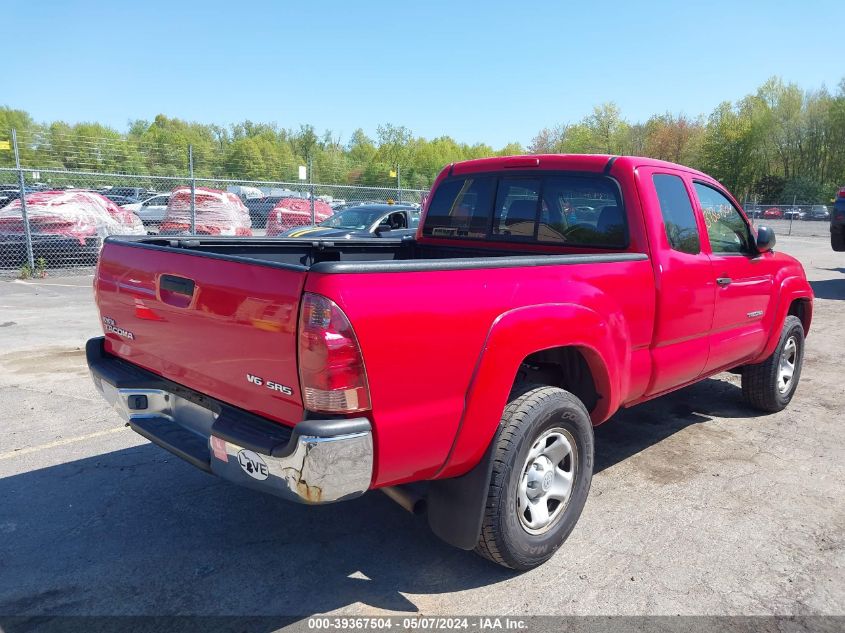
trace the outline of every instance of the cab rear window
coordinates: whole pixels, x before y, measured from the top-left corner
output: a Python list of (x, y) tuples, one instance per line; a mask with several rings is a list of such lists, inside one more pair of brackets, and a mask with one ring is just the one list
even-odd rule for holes
[(551, 243), (562, 245), (613, 248), (625, 248), (628, 244), (628, 230), (620, 192), (614, 180), (603, 176), (560, 174), (518, 175), (497, 175), (486, 174), (446, 179), (439, 185), (430, 204), (423, 228), (423, 235), (436, 238)]

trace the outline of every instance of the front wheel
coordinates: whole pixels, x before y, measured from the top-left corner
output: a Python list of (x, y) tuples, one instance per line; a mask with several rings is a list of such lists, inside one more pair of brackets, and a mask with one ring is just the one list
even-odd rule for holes
[(572, 394), (559, 388), (544, 386), (529, 386), (510, 402), (504, 411), (494, 445), (494, 464), (479, 541), (475, 551), (495, 563), (520, 571), (533, 568), (548, 560), (567, 538), (581, 514), (589, 491), (593, 469), (594, 449), (592, 424), (584, 405)]
[(785, 321), (778, 345), (772, 355), (763, 362), (758, 364), (744, 366), (742, 376), (742, 393), (746, 402), (755, 408), (767, 412), (777, 412), (783, 410), (790, 402), (795, 392), (800, 378), (803, 361), (804, 347), (804, 332), (801, 320), (797, 316), (789, 315)]

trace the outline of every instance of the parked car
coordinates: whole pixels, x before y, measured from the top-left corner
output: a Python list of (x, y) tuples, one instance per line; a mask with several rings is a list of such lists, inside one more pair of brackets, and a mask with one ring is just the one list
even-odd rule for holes
[(249, 212), (252, 224), (256, 228), (262, 228), (266, 227), (269, 214), (282, 200), (291, 199), (308, 199), (296, 192), (291, 191), (290, 194), (265, 196), (261, 198), (246, 199), (245, 204)]
[(139, 202), (136, 199), (118, 195), (110, 194), (102, 194), (107, 198), (119, 206), (125, 206)]
[[(195, 214), (194, 235), (252, 236), (249, 213), (241, 200), (236, 194), (216, 189), (197, 187), (194, 191), (194, 208)], [(191, 187), (176, 187), (169, 196), (166, 212), (159, 231), (161, 235), (184, 234), (191, 234)]]
[(141, 219), (144, 225), (150, 228), (157, 228), (164, 220), (166, 215), (168, 202), (170, 195), (169, 193), (156, 195), (139, 202), (129, 204), (124, 207), (137, 214)]
[(780, 208), (776, 207), (772, 207), (764, 210), (761, 216), (766, 219), (780, 219), (784, 217), (784, 212)]
[(157, 194), (158, 192), (147, 188), (137, 187), (126, 187), (118, 186), (103, 189), (101, 193), (107, 197), (116, 196), (120, 196), (130, 198), (134, 201), (143, 200)]
[(249, 200), (259, 199), (265, 196), (262, 190), (256, 187), (247, 185), (231, 185), (225, 190), (236, 195), (245, 203)]
[(826, 221), (830, 219), (830, 214), (826, 205), (812, 205), (806, 212), (802, 214), (802, 219), (807, 220)]
[(744, 207), (745, 214), (749, 218), (754, 219), (762, 217), (763, 212), (763, 208), (753, 203), (750, 203)]
[[(34, 257), (38, 259), (44, 258), (49, 265), (91, 265), (96, 262), (103, 240), (110, 235), (146, 235), (138, 217), (98, 193), (78, 190), (59, 191), (53, 190), (26, 194), (25, 199)], [(0, 267), (15, 268), (27, 261), (27, 253), (21, 201), (16, 199), (0, 210), (0, 253), (3, 257)]]
[(845, 251), (845, 187), (841, 187), (838, 191), (834, 204), (833, 212), (830, 218), (831, 244), (833, 250), (839, 252)]
[(800, 208), (794, 207), (783, 212), (783, 218), (788, 219), (795, 220), (802, 219), (805, 213)]
[[(312, 221), (311, 200), (300, 198), (283, 198), (273, 207), (268, 216), (266, 224), (266, 236), (277, 236), (289, 229), (297, 227), (311, 226)], [(333, 215), (334, 211), (328, 204), (318, 199), (314, 199), (314, 221), (318, 223), (328, 219)]]
[[(20, 196), (20, 188), (16, 185), (0, 185), (0, 208), (19, 198)], [(24, 190), (26, 194), (34, 193), (40, 191), (46, 190), (38, 186), (27, 186)]]
[(279, 233), (281, 237), (329, 238), (378, 237), (382, 236), (397, 237), (414, 234), (419, 223), (419, 210), (409, 206), (378, 204), (376, 205), (362, 205), (338, 212), (315, 226), (298, 227)]
[[(198, 238), (174, 243), (151, 237), (107, 241), (94, 284), (105, 336), (88, 341), (87, 359), (96, 386), (137, 432), (198, 467), (236, 483), (308, 504), (341, 501), (380, 488), (409, 508), (425, 493), (431, 529), (447, 542), (514, 569), (530, 569), (549, 559), (572, 531), (587, 499), (594, 463), (593, 429), (616, 412), (726, 370), (740, 371), (745, 402), (761, 411), (776, 412), (788, 406), (800, 380), (805, 337), (811, 326), (813, 293), (799, 261), (774, 249), (775, 233), (766, 227), (753, 228), (728, 192), (705, 173), (651, 159), (634, 157), (537, 155), (473, 160), (448, 165), (437, 178), (425, 206), (418, 240), (235, 240)], [(586, 194), (600, 210), (594, 222), (566, 223), (565, 207)], [(159, 320), (136, 314), (134, 293)]]
[(19, 188), (15, 187), (0, 187), (0, 208), (6, 205), (13, 200), (18, 198), (20, 194)]

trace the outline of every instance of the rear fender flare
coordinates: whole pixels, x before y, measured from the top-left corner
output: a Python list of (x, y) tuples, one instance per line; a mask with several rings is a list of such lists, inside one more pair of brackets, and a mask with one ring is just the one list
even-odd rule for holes
[(561, 346), (576, 346), (585, 357), (601, 398), (591, 415), (594, 424), (600, 423), (617, 409), (621, 395), (620, 377), (629, 371), (631, 342), (625, 323), (614, 323), (614, 328), (594, 310), (576, 304), (552, 304), (515, 309), (500, 316), (490, 329), (467, 393), (464, 413), (449, 457), (435, 480), (430, 483), (428, 495), (428, 522), (434, 533), (451, 545), (468, 550), (474, 548), (478, 540), (492, 470), (493, 448), (492, 442), (521, 362), (532, 353)]
[(582, 305), (563, 303), (523, 307), (504, 313), (495, 320), (489, 331), (467, 391), (463, 413), (452, 449), (437, 478), (462, 475), (480, 461), (497, 429), (520, 365), (526, 357), (533, 353), (557, 347), (577, 347), (584, 356), (592, 374), (600, 399), (590, 415), (594, 425), (603, 422), (618, 408), (622, 392), (621, 377), (629, 370), (631, 345), (627, 327), (622, 323), (611, 323), (598, 313)]

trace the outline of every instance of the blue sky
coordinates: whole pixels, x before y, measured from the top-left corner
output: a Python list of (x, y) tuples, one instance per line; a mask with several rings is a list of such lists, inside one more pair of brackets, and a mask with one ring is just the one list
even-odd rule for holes
[(227, 2), (80, 2), (8, 2), (3, 10), (6, 60), (0, 104), (27, 110), (38, 120), (99, 121), (124, 130), (129, 119), (151, 119), (158, 113), (209, 123), (227, 124), (246, 119), (294, 127), (307, 122), (347, 138), (359, 126), (372, 135), (380, 122), (404, 125), (426, 138), (447, 134), (463, 142), (487, 142), (498, 147), (512, 140), (527, 143), (540, 128), (581, 119), (596, 103), (615, 101), (629, 120), (641, 120), (659, 112), (709, 113), (718, 102), (742, 98), (773, 74), (806, 88), (835, 87), (845, 74), (845, 1), (795, 3), (722, 1), (574, 2), (405, 2), (325, 1)]

